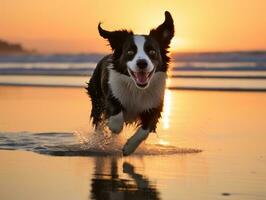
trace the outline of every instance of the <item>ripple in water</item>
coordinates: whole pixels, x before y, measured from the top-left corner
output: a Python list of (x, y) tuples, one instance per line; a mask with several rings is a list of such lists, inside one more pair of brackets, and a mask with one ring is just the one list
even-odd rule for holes
[[(126, 142), (126, 140), (123, 136), (119, 135), (110, 134), (106, 132), (93, 132), (89, 133), (79, 132), (71, 133), (57, 132), (37, 133), (21, 132), (19, 133), (0, 133), (0, 150), (23, 150), (36, 152), (41, 154), (45, 154), (59, 156), (95, 156), (118, 155), (122, 155), (122, 150), (123, 146)], [(198, 149), (184, 148), (180, 148), (173, 146), (168, 145), (152, 144), (142, 144), (136, 151), (133, 155), (167, 155), (183, 153), (197, 153), (202, 151)]]

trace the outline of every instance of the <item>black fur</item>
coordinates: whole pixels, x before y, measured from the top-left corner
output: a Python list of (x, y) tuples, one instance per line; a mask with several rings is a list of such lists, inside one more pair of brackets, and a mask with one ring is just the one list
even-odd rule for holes
[(163, 102), (162, 104), (157, 107), (158, 108), (153, 108), (141, 113), (140, 116), (141, 121), (141, 125), (144, 130), (150, 130), (152, 132), (156, 132), (157, 124), (161, 116), (162, 109), (163, 107)]
[(164, 60), (168, 63), (170, 60), (170, 59), (167, 55), (170, 42), (174, 35), (174, 27), (173, 20), (169, 12), (167, 10), (165, 13), (165, 19), (164, 23), (159, 26), (155, 29), (153, 29), (151, 30), (149, 35), (157, 40), (160, 45), (160, 48), (163, 59)]
[(110, 56), (106, 56), (98, 63), (94, 71), (93, 75), (88, 83), (87, 92), (91, 99), (92, 105), (91, 116), (90, 116), (93, 120), (93, 124), (97, 127), (102, 120), (103, 115), (106, 108), (104, 94), (108, 89), (108, 87), (106, 84), (102, 84), (102, 83), (106, 82), (101, 79), (105, 77), (107, 78), (108, 74), (104, 75), (104, 72), (108, 73), (109, 72), (105, 69), (106, 67), (105, 63), (109, 60), (110, 60)]

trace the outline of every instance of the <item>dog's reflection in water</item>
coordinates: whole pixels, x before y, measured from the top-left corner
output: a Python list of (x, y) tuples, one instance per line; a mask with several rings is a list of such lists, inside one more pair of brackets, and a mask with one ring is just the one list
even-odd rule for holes
[[(140, 200), (145, 199), (152, 200), (156, 200), (160, 199), (159, 197), (159, 193), (155, 187), (155, 185), (151, 184), (147, 178), (140, 174), (136, 173), (133, 165), (127, 162), (123, 162), (123, 173), (127, 174), (129, 177), (128, 179), (122, 178), (118, 168), (117, 158), (103, 158), (96, 158), (95, 172), (94, 176), (91, 181), (91, 199), (102, 200)], [(107, 160), (109, 161), (108, 166), (105, 165)], [(106, 171), (106, 167), (110, 168)]]

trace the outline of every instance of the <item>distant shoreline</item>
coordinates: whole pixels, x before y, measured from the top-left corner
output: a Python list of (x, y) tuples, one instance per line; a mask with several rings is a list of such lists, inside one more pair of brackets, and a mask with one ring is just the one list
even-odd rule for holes
[(0, 54), (1, 56), (16, 55), (27, 55), (35, 53), (37, 53), (37, 51), (33, 50), (28, 50), (23, 47), (24, 46), (19, 43), (15, 43), (11, 42), (1, 39), (0, 40)]

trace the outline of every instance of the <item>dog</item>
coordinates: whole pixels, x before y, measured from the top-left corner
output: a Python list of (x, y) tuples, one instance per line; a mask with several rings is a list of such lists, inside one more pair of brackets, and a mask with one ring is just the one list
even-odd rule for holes
[(148, 136), (152, 132), (156, 132), (156, 127), (162, 112), (168, 66), (170, 59), (167, 54), (169, 48), (170, 42), (174, 35), (174, 23), (171, 14), (165, 10), (165, 19), (163, 23), (156, 28), (151, 30), (149, 35), (137, 35), (130, 31), (123, 29), (122, 30), (110, 31), (105, 30), (101, 27), (101, 23), (98, 24), (98, 30), (101, 37), (108, 40), (109, 44), (112, 49), (112, 54), (106, 56), (98, 63), (88, 84), (87, 91), (91, 99), (92, 105), (91, 116), (93, 125), (96, 129), (100, 127), (103, 121), (107, 123), (106, 124), (112, 132), (117, 134), (122, 131), (124, 124), (135, 124), (137, 127), (135, 134), (129, 138), (123, 148), (123, 155), (128, 155), (134, 152), (137, 148)]

